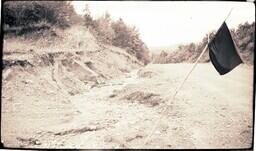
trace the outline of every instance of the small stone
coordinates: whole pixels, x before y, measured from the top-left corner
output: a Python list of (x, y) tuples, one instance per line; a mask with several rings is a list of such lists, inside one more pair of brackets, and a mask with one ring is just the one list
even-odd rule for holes
[(23, 80), (22, 82), (26, 84), (32, 84), (34, 82), (31, 80)]
[(36, 140), (35, 143), (35, 145), (41, 145), (41, 142), (38, 140)]

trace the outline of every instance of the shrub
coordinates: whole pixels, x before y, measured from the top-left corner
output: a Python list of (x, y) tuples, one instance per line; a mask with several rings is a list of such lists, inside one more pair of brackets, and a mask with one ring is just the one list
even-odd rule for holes
[(134, 55), (145, 64), (149, 63), (150, 59), (148, 49), (144, 42), (140, 39), (139, 35), (139, 31), (134, 27), (130, 27), (125, 24), (121, 18), (117, 21), (112, 23), (112, 27), (115, 33), (115, 37), (113, 39), (113, 45), (116, 46), (126, 49), (128, 53)]
[[(251, 24), (247, 23), (242, 24), (241, 23), (235, 31), (235, 29), (231, 29), (231, 34), (233, 39), (244, 62), (248, 64), (253, 64), (253, 59), (255, 35), (255, 21)], [(186, 45), (179, 45), (178, 49), (167, 55), (162, 55), (162, 53), (159, 55), (154, 55), (154, 63), (172, 63), (189, 62), (191, 63), (196, 61), (196, 60), (199, 56), (201, 52), (204, 48), (207, 43), (207, 38), (208, 40), (207, 34), (202, 40), (202, 41), (196, 44), (195, 43), (191, 43)], [(209, 56), (209, 50), (206, 50), (206, 51), (200, 60), (200, 62), (208, 62), (210, 61)], [(210, 35), (210, 39), (212, 39), (214, 35), (215, 31), (209, 33)]]
[(116, 46), (125, 49), (129, 54), (134, 55), (137, 59), (141, 61), (145, 64), (149, 63), (150, 59), (148, 49), (144, 42), (140, 39), (138, 30), (134, 27), (130, 27), (126, 24), (124, 22), (121, 18), (119, 20), (115, 21), (112, 20), (109, 13), (106, 12), (104, 15), (97, 19), (92, 19), (90, 11), (88, 5), (86, 5), (85, 12), (84, 17), (83, 15), (84, 21), (84, 25), (91, 31), (98, 41), (102, 42), (103, 43)]
[(114, 36), (114, 31), (111, 26), (111, 20), (110, 15), (106, 12), (104, 16), (102, 16), (96, 20), (96, 24), (95, 29), (97, 32), (97, 37), (100, 42), (107, 44), (112, 45), (113, 40)]
[(73, 7), (70, 3), (71, 2), (63, 1), (6, 1), (3, 6), (4, 20), (3, 19), (4, 24), (8, 26), (9, 27), (16, 27), (32, 25), (41, 21), (45, 21), (51, 24), (51, 25), (55, 25), (64, 28), (70, 26), (71, 22), (71, 19), (75, 14)]

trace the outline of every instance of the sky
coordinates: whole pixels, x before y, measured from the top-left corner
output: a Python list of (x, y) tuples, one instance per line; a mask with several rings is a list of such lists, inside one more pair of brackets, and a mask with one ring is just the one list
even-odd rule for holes
[(232, 11), (226, 21), (229, 28), (236, 28), (239, 24), (247, 21), (250, 23), (255, 21), (255, 8), (253, 3), (247, 2), (202, 2), (196, 1), (192, 2), (184, 1), (182, 2), (166, 1), (98, 1), (73, 1), (74, 8), (78, 14), (82, 14), (86, 3), (88, 4), (92, 16), (95, 18), (102, 16), (107, 11), (114, 20), (121, 18), (129, 25), (135, 25), (139, 30), (141, 39), (145, 42), (148, 47), (166, 47), (175, 45), (201, 41), (205, 34), (211, 31), (218, 29), (233, 7)]

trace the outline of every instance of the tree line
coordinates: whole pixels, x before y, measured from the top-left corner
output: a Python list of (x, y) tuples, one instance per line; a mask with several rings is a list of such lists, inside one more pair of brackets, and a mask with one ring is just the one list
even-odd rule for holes
[(60, 1), (5, 1), (3, 5), (3, 18), (4, 18), (3, 22), (6, 28), (11, 27), (19, 27), (32, 26), (41, 22), (43, 22), (63, 28), (69, 27), (72, 23), (72, 19), (76, 16), (76, 14), (72, 5), (70, 1), (64, 1), (66, 2)]
[[(200, 43), (192, 43), (194, 42), (185, 45), (181, 45), (175, 50), (169, 53), (168, 53), (163, 50), (160, 54), (154, 55), (153, 56), (153, 63), (158, 63), (162, 64), (169, 63), (180, 63), (185, 62), (192, 63), (196, 61), (196, 60), (207, 43), (208, 36), (206, 34), (205, 36)], [(253, 64), (253, 59), (255, 36), (255, 22), (251, 23), (251, 24), (247, 22), (244, 23), (239, 25), (237, 29), (231, 29), (230, 31), (238, 51), (244, 62), (244, 63), (249, 64)], [(208, 48), (200, 60), (201, 64), (203, 62), (208, 62), (210, 61), (208, 53), (210, 53), (209, 52)], [(209, 36), (211, 40), (216, 32), (217, 31), (213, 31), (209, 33)]]
[(52, 27), (65, 29), (77, 24), (84, 26), (86, 26), (99, 42), (109, 45), (117, 46), (126, 50), (130, 54), (135, 56), (139, 60), (146, 64), (150, 62), (149, 56), (149, 52), (147, 47), (140, 37), (139, 31), (134, 26), (130, 26), (125, 23), (122, 18), (116, 21), (111, 18), (110, 14), (106, 12), (105, 14), (98, 18), (93, 18), (89, 9), (89, 5), (86, 5), (85, 12), (84, 16), (77, 15), (70, 1), (5, 1), (3, 5), (3, 19), (4, 29), (5, 35), (14, 32), (14, 36), (21, 36), (25, 34), (29, 34), (33, 32), (37, 32), (39, 29), (43, 29), (50, 30)]
[(149, 63), (150, 59), (149, 56), (149, 52), (147, 47), (145, 43), (141, 40), (140, 35), (138, 29), (134, 26), (130, 26), (126, 24), (122, 18), (120, 18), (116, 21), (113, 20), (108, 12), (104, 12), (106, 13), (100, 17), (96, 19), (93, 18), (89, 9), (89, 8), (88, 4), (85, 9), (84, 20), (84, 24), (94, 35), (98, 40), (99, 41), (103, 43), (115, 46), (125, 49), (129, 54), (136, 56), (136, 58), (140, 60), (145, 64)]

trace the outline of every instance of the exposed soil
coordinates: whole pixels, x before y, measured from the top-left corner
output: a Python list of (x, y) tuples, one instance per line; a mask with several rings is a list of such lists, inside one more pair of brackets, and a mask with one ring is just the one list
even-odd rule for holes
[[(78, 71), (91, 76), (90, 71), (82, 72), (82, 68), (78, 64), (66, 63), (54, 60), (54, 65), (39, 68), (17, 66), (4, 70), (2, 104), (2, 140), (5, 146), (9, 147), (40, 148), (109, 148), (191, 148), (246, 148), (250, 147), (252, 139), (252, 82), (253, 70), (251, 66), (240, 65), (231, 72), (220, 77), (211, 64), (199, 64), (174, 100), (170, 100), (176, 88), (181, 82), (192, 64), (151, 64), (145, 67), (108, 79), (102, 77), (102, 81), (90, 86), (86, 84), (82, 85), (80, 81), (85, 81), (74, 68), (79, 67)], [(161, 114), (164, 115), (155, 132), (149, 140), (147, 144), (143, 146), (144, 141)], [(161, 109), (166, 106), (167, 101), (171, 101), (167, 113), (160, 113)]]
[[(144, 148), (165, 148), (169, 149), (190, 148), (249, 148), (252, 142), (253, 92), (253, 67), (242, 64), (226, 75), (220, 76), (210, 63), (199, 64), (195, 69), (174, 100), (172, 96), (193, 64), (150, 64), (144, 67), (142, 63), (122, 49), (99, 43), (85, 27), (73, 27), (63, 31), (56, 30), (56, 34), (61, 37), (52, 41), (48, 38), (25, 40), (19, 37), (4, 40), (3, 62), (4, 66), (2, 78), (1, 140), (5, 147), (36, 148), (72, 148), (95, 149), (131, 148), (135, 149)], [(143, 143), (152, 130), (153, 126), (160, 116), (163, 116), (154, 133), (145, 145)], [(162, 113), (163, 107), (169, 107), (166, 112)]]

